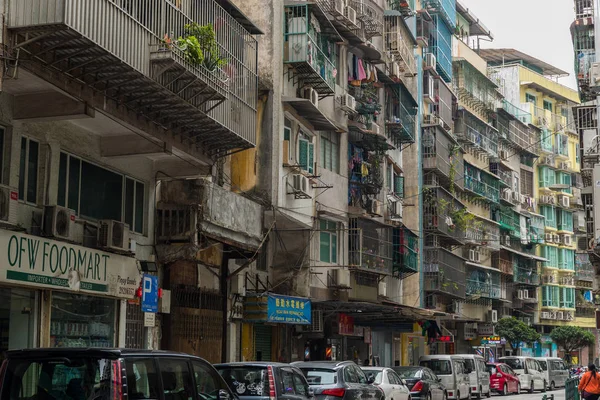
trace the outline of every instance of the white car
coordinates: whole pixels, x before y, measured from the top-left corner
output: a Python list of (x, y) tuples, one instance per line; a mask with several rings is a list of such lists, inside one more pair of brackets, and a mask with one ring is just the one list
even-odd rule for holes
[(406, 384), (406, 382), (402, 379), (390, 368), (365, 366), (361, 368), (369, 380), (371, 381), (383, 391), (385, 395), (385, 400), (411, 400), (410, 391)]

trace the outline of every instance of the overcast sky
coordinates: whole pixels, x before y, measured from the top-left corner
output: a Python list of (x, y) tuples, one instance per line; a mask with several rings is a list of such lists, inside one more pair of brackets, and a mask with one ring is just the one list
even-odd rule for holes
[(576, 90), (576, 80), (574, 76), (574, 55), (570, 32), (570, 26), (574, 19), (574, 0), (505, 0), (501, 2), (486, 0), (458, 0), (466, 7), (494, 34), (494, 41), (490, 43), (480, 41), (482, 48), (514, 48), (551, 64), (569, 73), (570, 77), (561, 79), (560, 82)]

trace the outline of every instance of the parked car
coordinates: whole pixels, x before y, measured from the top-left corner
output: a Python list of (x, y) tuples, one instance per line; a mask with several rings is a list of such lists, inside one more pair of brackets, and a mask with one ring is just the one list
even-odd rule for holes
[(346, 400), (360, 399), (363, 400), (384, 400), (385, 396), (383, 390), (371, 384), (362, 370), (354, 362), (350, 361), (337, 362), (333, 361), (317, 361), (313, 362), (297, 362), (290, 364), (300, 369), (307, 379), (308, 383), (314, 391), (315, 400), (330, 400), (333, 398), (340, 398)]
[(549, 389), (553, 390), (558, 387), (564, 387), (569, 376), (569, 371), (563, 360), (559, 358), (553, 357), (535, 357), (535, 358), (542, 368), (543, 373)]
[(411, 366), (409, 367), (394, 367), (392, 368), (405, 382), (410, 391), (412, 400), (447, 400), (447, 396), (446, 389), (442, 383), (441, 380), (433, 371), (425, 367)]
[(470, 389), (472, 395), (479, 399), (484, 395), (489, 398), (491, 396), (490, 379), (490, 375), (487, 369), (484, 358), (479, 355), (470, 354), (466, 355), (460, 355), (465, 361), (465, 372), (469, 375)]
[(501, 363), (487, 363), (487, 368), (490, 375), (490, 383), (491, 389), (503, 395), (506, 395), (512, 393), (520, 394), (521, 390), (521, 384), (518, 376), (507, 364)]
[(448, 399), (466, 399), (470, 398), (470, 383), (468, 374), (465, 373), (465, 362), (462, 357), (455, 355), (434, 355), (432, 356), (424, 356), (420, 357), (420, 366), (427, 367), (433, 371), (437, 376), (441, 378), (442, 382), (445, 386)]
[(43, 399), (102, 400), (143, 399), (166, 400), (190, 399), (205, 400), (233, 400), (234, 395), (225, 382), (213, 367), (203, 359), (186, 354), (164, 351), (89, 348), (90, 349), (59, 349), (53, 348), (9, 351), (0, 370), (0, 399)]
[(233, 392), (242, 400), (273, 400), (293, 396), (295, 400), (305, 400), (312, 399), (313, 395), (313, 391), (309, 386), (305, 377), (299, 369), (288, 364), (263, 362), (251, 362), (243, 363), (238, 363), (216, 364), (214, 366)]
[(379, 367), (372, 367), (366, 366), (361, 368), (367, 377), (368, 381), (373, 381), (373, 384), (382, 389), (385, 395), (385, 400), (411, 400), (410, 391), (406, 385), (406, 382), (401, 379), (391, 368)]
[(531, 357), (521, 356), (508, 356), (506, 357), (500, 357), (498, 361), (509, 365), (518, 376), (521, 384), (521, 388), (532, 393), (536, 390), (546, 392), (547, 382), (542, 372), (542, 368), (536, 360)]

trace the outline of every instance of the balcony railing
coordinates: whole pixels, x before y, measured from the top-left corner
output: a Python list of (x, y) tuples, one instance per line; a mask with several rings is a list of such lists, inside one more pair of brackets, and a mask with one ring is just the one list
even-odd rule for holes
[(451, 194), (441, 187), (429, 188), (425, 189), (423, 224), (426, 231), (434, 232), (443, 235), (448, 239), (454, 242), (459, 243), (464, 242), (465, 236), (465, 227), (456, 225), (452, 218), (454, 213), (460, 210), (464, 209), (464, 205), (453, 198)]
[[(312, 19), (319, 20), (308, 5), (298, 5), (286, 6), (285, 16), (286, 20), (284, 36), (284, 63), (294, 67), (294, 77), (306, 85), (310, 86), (323, 96), (334, 94), (336, 68), (332, 57), (334, 53), (326, 54), (321, 45), (329, 42), (328, 50), (335, 48), (334, 41), (330, 41), (325, 31), (317, 32), (311, 24)], [(315, 12), (322, 12), (322, 10), (315, 10)]]
[(526, 267), (514, 266), (514, 273), (513, 275), (515, 283), (524, 284), (535, 286), (540, 286), (540, 276), (538, 275), (536, 270), (530, 267)]
[(521, 238), (520, 223), (520, 217), (513, 209), (505, 207), (500, 207), (492, 211), (492, 218), (494, 221), (499, 223), (501, 228), (509, 231), (510, 235), (517, 238)]
[(357, 18), (358, 20), (362, 21), (366, 38), (369, 39), (376, 36), (382, 36), (384, 31), (383, 22), (384, 10), (373, 0), (349, 0), (348, 5), (355, 9)]
[(498, 269), (502, 274), (509, 275), (514, 275), (513, 261), (511, 260), (509, 254), (508, 256), (505, 250), (500, 253), (496, 254), (492, 256), (492, 267)]
[(362, 219), (354, 218), (350, 220), (349, 239), (349, 265), (354, 268), (360, 269), (383, 275), (392, 275), (393, 271), (393, 228), (384, 226), (374, 222)]
[(463, 259), (446, 250), (439, 248), (432, 249), (427, 247), (424, 252), (424, 260), (423, 265), (424, 275), (424, 291), (431, 291), (440, 292), (452, 297), (465, 298), (466, 291), (465, 286), (465, 267)]
[(596, 316), (596, 308), (594, 307), (581, 307), (577, 306), (576, 309), (575, 316), (581, 318), (595, 318)]
[[(253, 147), (255, 142), (257, 82), (257, 41), (252, 35), (214, 0), (200, 0), (183, 4), (166, 0), (30, 0), (10, 2), (8, 25), (16, 34), (16, 44), (31, 54), (37, 54), (35, 62), (51, 65), (53, 70), (78, 81), (142, 116), (183, 136), (185, 141), (202, 144), (211, 154), (225, 154), (234, 149)], [(212, 70), (203, 63), (193, 63), (178, 46), (159, 45), (165, 35), (177, 37), (184, 34), (185, 24), (214, 25), (218, 56), (226, 61), (224, 66)]]
[(531, 113), (526, 111), (519, 107), (511, 103), (506, 100), (502, 100), (502, 108), (507, 112), (515, 118), (524, 124), (531, 124), (533, 120)]
[(500, 103), (501, 97), (498, 92), (496, 84), (469, 62), (465, 60), (457, 60), (453, 62), (453, 83), (455, 86), (455, 90), (462, 104), (487, 119), (491, 114), (495, 112)]
[(403, 70), (405, 75), (410, 76), (415, 76), (417, 71), (414, 51), (414, 47), (410, 38), (411, 34), (401, 16), (385, 16), (385, 37), (387, 46), (387, 50), (392, 56), (394, 62), (397, 62), (401, 70)]
[(423, 148), (423, 168), (426, 170), (434, 170), (440, 178), (441, 181), (449, 186), (451, 184), (460, 189), (464, 189), (464, 179), (457, 178), (464, 175), (464, 166), (463, 155), (457, 143), (452, 140), (440, 127), (426, 127), (423, 134), (422, 144)]
[(396, 148), (401, 148), (402, 144), (415, 143), (415, 116), (409, 113), (405, 106), (401, 103), (396, 105), (396, 109), (399, 111), (399, 115), (393, 120), (386, 123), (386, 132), (388, 137)]
[(454, 29), (456, 25), (456, 0), (422, 0), (422, 6), (427, 9), (432, 13), (436, 13), (440, 14), (445, 22), (450, 28)]
[(433, 53), (436, 57), (436, 69), (445, 82), (452, 82), (452, 36), (453, 32), (451, 27), (450, 29), (446, 21), (437, 14), (433, 14), (433, 20), (432, 35), (436, 40), (430, 40), (428, 53)]
[(466, 241), (481, 246), (485, 246), (493, 250), (500, 250), (500, 232), (498, 226), (487, 221), (477, 220), (471, 223), (471, 225), (466, 228)]
[(496, 130), (490, 126), (478, 120), (465, 110), (460, 113), (461, 116), (455, 124), (455, 133), (457, 137), (468, 145), (472, 147), (477, 151), (491, 157), (498, 157), (498, 134)]
[(480, 196), (489, 201), (496, 203), (499, 201), (499, 191), (498, 187), (488, 183), (476, 179), (475, 177), (465, 174), (465, 189), (470, 191)]
[(417, 235), (416, 235), (406, 228), (395, 228), (393, 235), (394, 250), (393, 255), (393, 260), (394, 276), (404, 279), (406, 277), (418, 272), (418, 264), (419, 242)]
[(483, 282), (475, 280), (467, 280), (466, 285), (466, 295), (472, 297), (476, 296), (479, 297), (495, 299), (500, 299), (501, 289), (499, 285), (492, 284), (491, 282)]

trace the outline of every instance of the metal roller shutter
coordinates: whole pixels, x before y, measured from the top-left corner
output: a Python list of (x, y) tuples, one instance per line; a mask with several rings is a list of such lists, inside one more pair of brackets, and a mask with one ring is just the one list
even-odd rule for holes
[(271, 361), (272, 332), (271, 326), (259, 325), (255, 325), (254, 328), (255, 354), (255, 361)]

